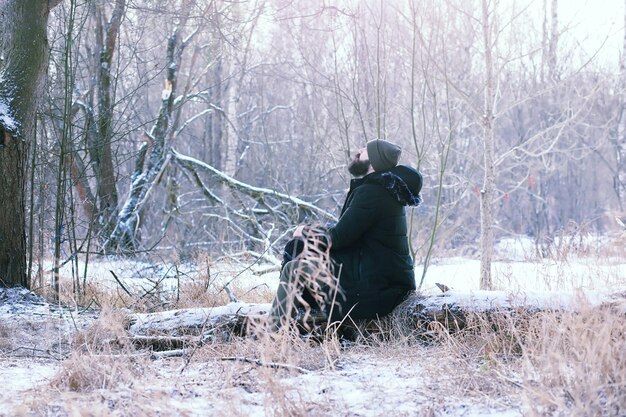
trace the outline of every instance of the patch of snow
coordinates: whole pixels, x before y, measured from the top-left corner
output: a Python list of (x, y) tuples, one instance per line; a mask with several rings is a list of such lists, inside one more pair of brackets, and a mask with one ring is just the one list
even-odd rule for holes
[(33, 394), (31, 390), (37, 389), (42, 386), (46, 385), (55, 375), (59, 367), (59, 362), (55, 361), (47, 361), (29, 358), (9, 358), (0, 358), (0, 381), (4, 381), (3, 388), (0, 392), (0, 416), (10, 416), (21, 415), (16, 412), (20, 407), (24, 398), (30, 398)]
[(42, 297), (22, 287), (17, 287), (13, 288), (0, 288), (0, 316), (27, 312), (30, 314), (47, 314), (49, 311), (49, 305)]
[[(113, 272), (126, 288), (140, 296), (145, 292), (150, 290), (170, 293), (174, 293), (178, 287), (178, 282), (186, 277), (193, 277), (198, 274), (193, 265), (158, 264), (113, 257), (105, 257), (90, 260), (87, 266), (82, 260), (78, 260), (78, 271), (74, 271), (82, 281), (87, 267), (87, 283), (96, 282), (106, 289), (113, 290), (119, 289), (119, 284), (114, 277)], [(60, 268), (61, 279), (72, 277), (75, 266), (73, 262), (68, 262)], [(53, 269), (52, 262), (48, 262), (43, 265), (47, 273)]]
[(605, 235), (588, 234), (564, 235), (558, 235), (537, 244), (533, 238), (527, 236), (521, 235), (503, 238), (497, 241), (494, 246), (494, 254), (496, 258), (509, 261), (536, 261), (539, 249), (538, 246), (543, 247), (547, 250), (548, 254), (563, 254), (572, 255), (584, 253), (598, 253), (609, 241), (609, 237)]
[(18, 122), (12, 117), (8, 104), (1, 100), (0, 101), (0, 122), (4, 126), (9, 130), (13, 132), (17, 131), (19, 126)]
[(522, 412), (516, 409), (497, 409), (478, 406), (459, 405), (459, 406), (446, 407), (440, 415), (443, 417), (519, 417), (523, 415)]
[[(5, 358), (0, 361), (0, 380), (5, 381), (11, 381), (11, 391), (23, 391), (31, 389), (40, 384), (49, 381), (54, 375), (58, 367), (58, 362), (54, 362), (20, 358)], [(0, 398), (1, 400), (4, 390), (0, 390)], [(0, 403), (4, 402), (0, 400)]]
[(515, 236), (517, 237), (504, 238), (498, 241), (494, 246), (494, 253), (497, 258), (518, 261), (524, 261), (533, 258), (536, 252), (536, 247), (533, 239), (526, 236)]
[(430, 387), (432, 375), (425, 376), (417, 360), (410, 358), (400, 358), (396, 357), (384, 358), (377, 357), (374, 363), (371, 358), (366, 356), (341, 363), (339, 369), (301, 375), (283, 380), (294, 390), (287, 395), (294, 401), (322, 404), (333, 404), (333, 409), (348, 410), (355, 415), (367, 417), (386, 415), (419, 415), (423, 412), (430, 410), (440, 415), (459, 417), (518, 417), (522, 415), (517, 409), (500, 410), (458, 399), (437, 397), (437, 392)]
[[(492, 277), (495, 288), (514, 292), (523, 291), (535, 291), (539, 292), (562, 291), (572, 292), (580, 290), (605, 291), (610, 292), (620, 291), (626, 288), (626, 260), (604, 260), (596, 258), (573, 258), (566, 261), (543, 260), (534, 262), (500, 261), (492, 263)], [(480, 260), (457, 258), (451, 258), (429, 265), (422, 289), (426, 293), (432, 294), (441, 292), (434, 283), (440, 283), (454, 289), (465, 291), (475, 291), (479, 289), (480, 277)], [(423, 265), (416, 265), (416, 280), (419, 284), (423, 269)]]

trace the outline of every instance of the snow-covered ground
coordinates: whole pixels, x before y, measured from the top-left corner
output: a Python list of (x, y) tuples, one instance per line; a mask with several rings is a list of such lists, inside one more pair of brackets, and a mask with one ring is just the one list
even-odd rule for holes
[[(88, 415), (87, 410), (101, 410), (92, 415), (124, 415), (132, 410), (142, 410), (138, 415), (241, 416), (289, 415), (288, 409), (303, 415), (376, 416), (516, 417), (524, 414), (521, 402), (515, 395), (501, 398), (491, 392), (484, 395), (467, 394), (459, 377), (452, 372), (437, 372), (438, 360), (427, 347), (391, 348), (388, 352), (379, 346), (371, 351), (364, 347), (344, 349), (331, 366), (314, 367), (303, 373), (274, 372), (273, 378), (251, 364), (227, 363), (200, 355), (189, 362), (180, 358), (160, 359), (152, 362), (145, 376), (130, 388), (123, 386), (84, 393), (61, 393), (49, 384), (63, 365), (62, 359), (69, 353), (71, 335), (89, 324), (95, 317), (78, 311), (51, 305), (25, 290), (9, 292), (4, 290), (0, 294), (0, 380), (7, 381), (0, 392), (0, 416), (27, 415)], [(495, 287), (507, 294), (528, 293), (542, 294), (543, 298), (571, 292), (608, 293), (626, 290), (626, 259), (570, 256), (561, 261), (532, 259), (533, 248), (520, 239), (499, 244), (493, 268)], [(164, 294), (174, 294), (179, 286), (191, 280), (203, 280), (215, 290), (227, 285), (242, 298), (258, 289), (271, 293), (278, 284), (278, 270), (270, 265), (258, 264), (251, 258), (249, 262), (220, 261), (209, 265), (157, 264), (107, 258), (90, 260), (87, 271), (87, 282), (97, 282), (113, 291), (120, 291), (120, 282), (130, 291), (138, 295), (157, 289)], [(477, 292), (481, 265), (476, 259), (448, 258), (434, 260), (428, 269), (422, 287), (425, 293), (440, 293), (435, 283), (445, 284), (456, 292)], [(60, 273), (67, 280), (74, 274), (69, 263)], [(422, 274), (422, 266), (416, 266), (416, 279), (419, 284)], [(84, 265), (79, 265), (79, 277), (83, 277)], [(279, 396), (285, 404), (273, 404)]]
[[(526, 291), (573, 291), (580, 290), (603, 291), (618, 291), (626, 287), (626, 257), (606, 257), (569, 255), (565, 260), (538, 259), (534, 256), (535, 250), (532, 242), (524, 238), (502, 240), (496, 247), (496, 259), (492, 265), (494, 288), (511, 292)], [(117, 258), (90, 260), (87, 270), (87, 282), (96, 282), (113, 290), (119, 289), (120, 285), (113, 274), (128, 288), (140, 293), (157, 289), (163, 292), (175, 292), (179, 284), (202, 277), (209, 280), (208, 284), (218, 287), (227, 284), (244, 292), (256, 289), (274, 291), (278, 284), (278, 266), (260, 263), (252, 257), (247, 260), (229, 260), (216, 262), (208, 266), (204, 264), (174, 264), (121, 260)], [(457, 290), (474, 291), (479, 289), (480, 275), (480, 260), (457, 257), (453, 258), (434, 259), (428, 267), (420, 290), (427, 294), (440, 292), (435, 283), (440, 283)], [(73, 276), (72, 265), (68, 263), (61, 270), (61, 276), (69, 277)], [(424, 266), (418, 263), (415, 272), (417, 284), (421, 283)], [(83, 280), (85, 264), (80, 261), (77, 275)], [(594, 247), (607, 244), (598, 239), (587, 243)]]

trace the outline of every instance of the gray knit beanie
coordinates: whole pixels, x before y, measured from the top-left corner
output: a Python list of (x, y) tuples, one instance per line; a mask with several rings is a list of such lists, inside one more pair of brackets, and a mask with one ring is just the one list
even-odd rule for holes
[(373, 169), (377, 171), (389, 170), (397, 165), (401, 154), (401, 149), (399, 146), (387, 141), (381, 139), (377, 139), (366, 143), (369, 160)]

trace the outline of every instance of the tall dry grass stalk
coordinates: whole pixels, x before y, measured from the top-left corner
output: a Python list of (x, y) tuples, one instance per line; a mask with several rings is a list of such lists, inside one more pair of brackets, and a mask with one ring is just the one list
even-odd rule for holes
[(302, 236), (289, 242), (285, 249), (286, 258), (281, 268), (280, 281), (276, 292), (265, 328), (261, 326), (251, 326), (250, 333), (279, 332), (290, 332), (292, 328), (298, 328), (306, 332), (310, 332), (321, 323), (323, 327), (329, 324), (328, 320), (338, 308), (338, 299), (341, 295), (339, 290), (338, 279), (334, 276), (328, 239), (323, 229), (315, 226), (307, 226), (302, 232)]
[(433, 349), (434, 361), (425, 365), (429, 373), (438, 372), (448, 384), (443, 384), (442, 395), (482, 396), (486, 399), (507, 398), (520, 406), (525, 416), (540, 417), (622, 417), (626, 415), (626, 306), (585, 307), (582, 300), (579, 311), (552, 311), (534, 312), (529, 311), (505, 312), (488, 315), (470, 315), (467, 319), (467, 327), (459, 332), (451, 334), (444, 328), (434, 329), (431, 342), (439, 348)]
[[(302, 252), (298, 257), (298, 266), (294, 272), (299, 278), (295, 280), (296, 285), (292, 286), (289, 298), (295, 303), (289, 308), (304, 307), (304, 315), (301, 322), (306, 323), (312, 307), (320, 308), (329, 318), (337, 305), (337, 297), (340, 297), (338, 280), (333, 273), (333, 269), (328, 238), (323, 228), (314, 225), (303, 229), (303, 247)], [(303, 291), (307, 291), (317, 306), (311, 306), (303, 297)]]
[[(285, 321), (278, 328), (272, 319), (267, 317), (250, 320), (247, 331), (248, 337), (233, 340), (227, 345), (212, 345), (203, 347), (196, 356), (196, 360), (212, 358), (239, 360), (248, 364), (252, 363), (257, 371), (255, 385), (264, 392), (264, 406), (268, 415), (281, 416), (300, 416), (311, 415), (311, 408), (298, 399), (300, 390), (308, 387), (294, 387), (284, 378), (323, 369), (333, 368), (340, 355), (341, 350), (338, 335), (332, 326), (327, 331), (328, 322), (315, 324), (311, 320), (314, 308), (324, 309), (327, 316), (331, 315), (330, 309), (334, 304), (338, 286), (337, 280), (331, 271), (329, 250), (322, 235), (322, 231), (314, 226), (304, 230), (303, 248), (293, 272), (293, 279), (287, 283), (287, 300)], [(240, 375), (236, 373), (230, 376), (232, 385), (237, 385)], [(323, 409), (318, 403), (314, 408), (318, 410)], [(318, 415), (327, 415), (333, 411), (328, 408), (325, 414)], [(309, 296), (302, 296), (306, 290)]]
[[(194, 361), (225, 360), (244, 363), (254, 368), (255, 380), (246, 382), (246, 386), (264, 391), (264, 405), (269, 415), (282, 416), (309, 415), (307, 408), (301, 401), (294, 400), (301, 387), (294, 387), (284, 381), (285, 377), (289, 377), (333, 367), (340, 355), (341, 349), (337, 333), (332, 330), (324, 331), (328, 323), (311, 323), (312, 308), (324, 309), (332, 305), (337, 291), (337, 281), (331, 272), (329, 250), (319, 228), (309, 227), (304, 231), (303, 248), (293, 275), (294, 279), (288, 283), (288, 290), (285, 322), (277, 328), (271, 318), (264, 316), (248, 320), (247, 336), (242, 338), (234, 338), (227, 344), (213, 344), (202, 346), (194, 356)], [(224, 386), (236, 386), (241, 383), (242, 374), (238, 371), (224, 376)], [(307, 291), (310, 297), (303, 297), (303, 291)], [(332, 312), (326, 311), (328, 317)]]
[(530, 322), (528, 331), (522, 344), (523, 350), (523, 373), (524, 381), (523, 400), (529, 416), (557, 416), (586, 417), (590, 416), (623, 417), (626, 413), (626, 323), (625, 308), (606, 308), (597, 309), (588, 308), (579, 312), (549, 313), (544, 314)]

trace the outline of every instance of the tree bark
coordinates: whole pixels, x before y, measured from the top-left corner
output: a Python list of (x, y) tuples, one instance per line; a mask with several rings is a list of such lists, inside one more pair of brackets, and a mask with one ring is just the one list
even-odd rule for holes
[[(95, 147), (92, 151), (93, 159), (96, 165), (97, 177), (97, 195), (100, 205), (99, 210), (102, 217), (102, 225), (106, 231), (110, 231), (111, 223), (117, 216), (118, 197), (112, 150), (113, 100), (112, 96), (111, 75), (112, 61), (116, 46), (118, 35), (126, 5), (126, 0), (116, 0), (110, 20), (104, 25), (99, 20), (99, 29), (102, 33), (103, 44), (100, 50), (98, 80), (98, 106), (99, 110), (98, 127), (99, 139)], [(104, 18), (104, 10), (100, 19)]]
[[(145, 200), (170, 160), (170, 145), (169, 141), (171, 133), (170, 127), (176, 94), (177, 74), (184, 45), (181, 39), (180, 29), (176, 28), (168, 40), (167, 53), (167, 73), (158, 116), (148, 136), (147, 142), (142, 145), (138, 153), (135, 164), (135, 169), (131, 177), (131, 187), (127, 198), (112, 227), (112, 231), (104, 245), (105, 250), (109, 253), (119, 252), (123, 254), (132, 255), (136, 250), (140, 242), (138, 232)], [(145, 159), (150, 149), (148, 160)]]
[(493, 254), (493, 201), (495, 185), (494, 144), (494, 81), (492, 49), (492, 22), (489, 17), (494, 11), (490, 12), (488, 0), (482, 0), (482, 17), (484, 48), (484, 63), (485, 69), (484, 92), (483, 138), (484, 152), (483, 156), (484, 168), (484, 176), (483, 185), (480, 195), (480, 207), (481, 229), (480, 239), (481, 261), (481, 268), (480, 289), (492, 289), (491, 265)]
[(29, 286), (29, 279), (26, 275), (26, 253), (25, 179), (27, 175), (29, 145), (35, 133), (35, 122), (37, 103), (46, 69), (47, 59), (47, 41), (46, 32), (49, 9), (59, 2), (44, 0), (5, 0), (0, 3), (0, 25), (2, 32), (0, 40), (0, 286)]

